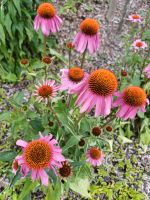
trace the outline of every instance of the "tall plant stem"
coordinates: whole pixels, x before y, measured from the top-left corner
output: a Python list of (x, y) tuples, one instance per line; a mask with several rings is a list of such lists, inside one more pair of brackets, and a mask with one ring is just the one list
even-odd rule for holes
[(67, 106), (69, 109), (71, 101), (72, 97), (72, 94), (69, 94), (67, 100)]
[(85, 60), (85, 56), (87, 51), (87, 46), (85, 50), (83, 53), (82, 59), (81, 62), (81, 68), (83, 68), (83, 65)]
[(56, 113), (52, 107), (50, 101), (49, 104), (48, 104), (51, 112), (55, 118), (58, 124), (59, 128), (62, 126), (58, 117)]
[(47, 66), (44, 67), (45, 77), (45, 82), (47, 78)]
[(44, 34), (44, 56), (46, 56), (46, 44), (47, 38)]
[(68, 66), (70, 69), (71, 63), (71, 49), (69, 49), (69, 61), (68, 65), (70, 66)]
[[(44, 49), (43, 53), (44, 51), (43, 55), (46, 56), (46, 43), (47, 39), (45, 35), (44, 36)], [(45, 80), (46, 82), (47, 76), (47, 66), (44, 67)]]

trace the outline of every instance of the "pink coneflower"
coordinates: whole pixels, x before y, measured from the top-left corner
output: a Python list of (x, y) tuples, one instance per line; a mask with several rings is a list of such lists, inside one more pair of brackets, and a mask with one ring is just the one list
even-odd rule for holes
[(150, 78), (150, 64), (148, 64), (148, 65), (144, 70), (145, 73), (146, 71), (147, 78)]
[(90, 112), (92, 108), (94, 108), (96, 106), (95, 112), (95, 116), (103, 115), (104, 116), (108, 115), (110, 113), (112, 102), (112, 97), (117, 88), (118, 85), (116, 76), (110, 71), (105, 69), (99, 69), (94, 71), (88, 76), (88, 78), (86, 80), (81, 83), (78, 84), (71, 89), (70, 88), (70, 93), (74, 93), (78, 94), (78, 97), (76, 103), (77, 106), (81, 106), (82, 104), (82, 108), (80, 110), (81, 113), (85, 112)]
[(140, 15), (134, 14), (131, 15), (130, 14), (128, 20), (134, 22), (141, 22), (141, 18), (142, 19)]
[(146, 96), (146, 95), (145, 91), (141, 88), (136, 86), (130, 86), (126, 88), (125, 88), (123, 92), (117, 92), (116, 95), (118, 97), (116, 101), (114, 102), (113, 106), (116, 107), (120, 107), (120, 109), (117, 114), (117, 117), (121, 118), (126, 120), (130, 118), (131, 119), (133, 119), (139, 110), (142, 112), (146, 112), (145, 107), (147, 102), (148, 105), (149, 103), (149, 102)]
[(98, 166), (101, 165), (102, 161), (104, 157), (104, 155), (102, 151), (96, 147), (92, 147), (87, 151), (86, 155), (87, 159), (86, 161), (90, 163), (94, 166)]
[(85, 50), (87, 48), (91, 54), (95, 52), (99, 47), (100, 43), (99, 36), (99, 28), (100, 26), (98, 22), (94, 19), (86, 18), (80, 25), (80, 32), (78, 33), (77, 34), (73, 42), (75, 48), (78, 52), (83, 53)]
[(57, 16), (56, 11), (52, 4), (48, 3), (41, 3), (38, 8), (37, 11), (37, 16), (35, 17), (34, 24), (34, 28), (37, 32), (38, 31), (40, 27), (42, 31), (45, 36), (48, 36), (52, 33), (54, 33), (58, 31), (59, 30), (62, 23), (61, 17)]
[(43, 81), (43, 83), (39, 83), (39, 85), (35, 85), (36, 89), (34, 95), (37, 96), (37, 99), (40, 103), (43, 99), (47, 105), (48, 102), (48, 99), (52, 98), (56, 96), (58, 89), (59, 91), (60, 86), (55, 85), (55, 81), (54, 80), (50, 81), (51, 80), (45, 80), (47, 81)]
[(136, 49), (145, 49), (147, 46), (147, 44), (143, 41), (140, 40), (142, 39), (137, 39), (137, 40), (133, 42), (132, 46)]
[(60, 89), (63, 90), (68, 90), (68, 93), (72, 87), (76, 85), (78, 84), (76, 83), (81, 83), (86, 80), (86, 79), (88, 75), (85, 71), (84, 73), (84, 70), (78, 67), (72, 67), (74, 68), (66, 69), (62, 69), (60, 70), (62, 74), (61, 75), (61, 84)]
[(55, 146), (57, 145), (57, 141), (55, 140), (51, 134), (47, 136), (42, 136), (41, 132), (40, 134), (40, 139), (35, 140), (28, 143), (25, 141), (21, 140), (17, 140), (16, 144), (24, 149), (23, 150), (23, 154), (20, 156), (16, 157), (17, 162), (21, 169), (23, 176), (27, 176), (29, 172), (31, 172), (31, 176), (33, 181), (37, 179), (41, 179), (42, 184), (48, 186), (48, 176), (46, 172), (45, 173), (45, 169), (53, 169), (55, 172), (55, 168), (59, 168), (63, 166), (62, 165), (61, 162), (65, 161), (65, 159), (62, 155), (61, 153), (62, 151), (59, 146)]

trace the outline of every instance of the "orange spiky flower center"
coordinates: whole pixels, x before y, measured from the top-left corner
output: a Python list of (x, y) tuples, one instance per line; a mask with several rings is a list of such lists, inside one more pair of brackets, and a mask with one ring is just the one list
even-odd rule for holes
[(84, 33), (88, 35), (96, 35), (94, 34), (98, 33), (100, 27), (99, 23), (94, 19), (88, 18), (84, 20), (80, 25), (80, 30)]
[(123, 98), (126, 104), (128, 104), (128, 105), (136, 107), (144, 105), (146, 101), (146, 95), (145, 91), (141, 88), (136, 86), (130, 86), (126, 88), (123, 93)]
[(37, 10), (38, 15), (39, 15), (44, 18), (51, 18), (55, 16), (56, 12), (56, 11), (52, 4), (48, 3), (44, 3), (40, 4)]
[(68, 72), (69, 79), (75, 82), (80, 82), (84, 77), (84, 72), (81, 68), (77, 67), (74, 67), (69, 69), (69, 74)]
[(98, 95), (104, 96), (108, 96), (113, 94), (116, 90), (118, 86), (117, 78), (116, 77), (111, 71), (104, 69), (98, 69), (91, 73), (90, 78), (89, 76), (89, 80), (88, 82), (90, 90), (94, 93)]
[(29, 143), (28, 144), (26, 148), (25, 147), (24, 157), (26, 164), (29, 168), (34, 169), (42, 169), (48, 167), (49, 164), (52, 156), (52, 151), (49, 144), (46, 141), (42, 140), (35, 140), (37, 141), (33, 141)]
[(48, 85), (41, 85), (43, 86), (39, 87), (38, 92), (39, 96), (44, 97), (42, 98), (47, 98), (51, 96), (52, 94), (52, 87)]
[(94, 147), (93, 146), (90, 150), (90, 157), (93, 159), (98, 160), (101, 156), (101, 152), (98, 148)]
[(61, 177), (66, 178), (70, 176), (72, 172), (72, 168), (71, 168), (70, 164), (67, 164), (69, 163), (65, 161), (62, 163), (62, 167), (60, 168), (59, 169), (59, 173)]
[(92, 134), (95, 136), (99, 136), (101, 134), (101, 130), (100, 127), (94, 127), (92, 130)]
[(138, 47), (142, 47), (143, 45), (143, 43), (139, 41), (140, 42), (136, 42), (136, 46)]
[(132, 15), (132, 18), (135, 19), (140, 19), (140, 16), (135, 14), (136, 15)]

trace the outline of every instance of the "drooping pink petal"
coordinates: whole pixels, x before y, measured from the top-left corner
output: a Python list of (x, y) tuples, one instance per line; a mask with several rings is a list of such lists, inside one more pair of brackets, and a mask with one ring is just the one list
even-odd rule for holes
[(105, 97), (105, 107), (104, 116), (106, 116), (110, 114), (112, 102), (112, 96), (109, 96)]
[(137, 112), (138, 108), (136, 106), (135, 108), (131, 107), (130, 107), (126, 113), (123, 118), (126, 120), (129, 118), (132, 119), (134, 118)]
[(41, 26), (42, 31), (45, 36), (49, 36), (48, 22), (48, 19), (42, 19)]
[(100, 98), (97, 98), (96, 104), (95, 115), (97, 118), (100, 114), (101, 116), (102, 104), (102, 97), (98, 97)]
[(47, 173), (43, 170), (39, 170), (38, 173), (40, 178), (43, 185), (48, 186), (48, 177)]
[(20, 146), (25, 148), (26, 147), (28, 143), (26, 141), (22, 140), (17, 140), (16, 145)]
[(31, 177), (33, 181), (37, 179), (38, 177), (37, 178), (38, 174), (38, 170), (32, 170)]

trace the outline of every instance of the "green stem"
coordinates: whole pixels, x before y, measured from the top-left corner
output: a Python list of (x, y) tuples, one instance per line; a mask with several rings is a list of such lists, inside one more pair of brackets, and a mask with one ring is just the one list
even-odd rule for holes
[(69, 61), (68, 65), (70, 66), (68, 66), (70, 69), (71, 63), (71, 49), (69, 49)]
[(70, 94), (68, 95), (67, 104), (68, 109), (70, 106), (71, 101), (72, 97), (72, 95)]
[(46, 39), (47, 39), (45, 35), (44, 36), (44, 56), (46, 56)]
[(47, 66), (44, 67), (45, 77), (45, 82), (47, 78)]
[(81, 62), (81, 68), (83, 68), (83, 65), (85, 60), (85, 56), (87, 51), (87, 46), (84, 52), (83, 51), (83, 56)]
[(62, 126), (56, 113), (52, 107), (50, 101), (49, 104), (48, 104), (51, 112), (55, 118), (58, 124), (59, 128), (63, 127)]

